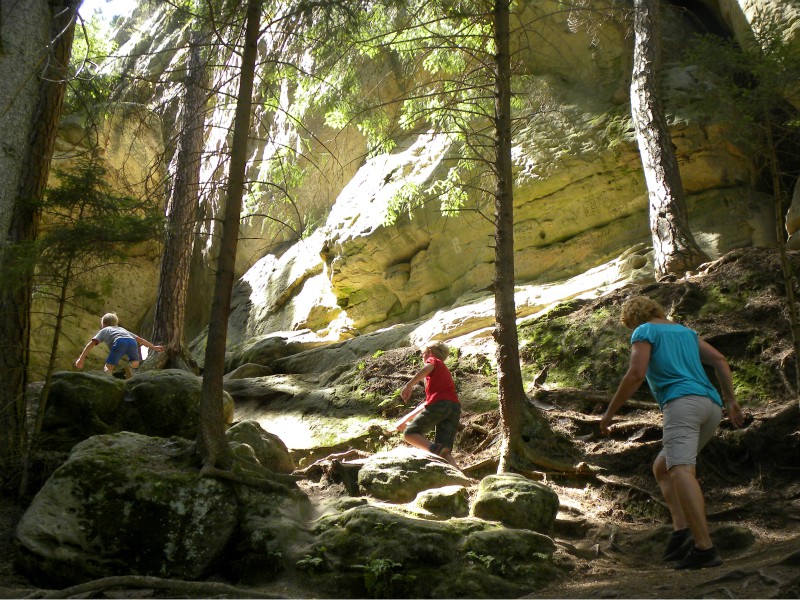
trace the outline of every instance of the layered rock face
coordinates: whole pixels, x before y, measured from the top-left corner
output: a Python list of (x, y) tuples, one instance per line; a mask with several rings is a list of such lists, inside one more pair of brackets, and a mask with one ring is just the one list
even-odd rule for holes
[[(442, 176), (460, 150), (441, 137), (423, 134), (409, 137), (395, 152), (368, 160), (342, 190), (322, 227), (281, 255), (263, 257), (242, 278), (236, 289), (229, 338), (234, 345), (271, 332), (308, 329), (332, 340), (414, 320), (435, 311), (468, 302), (492, 285), (493, 265), (491, 206), (482, 214), (466, 211), (442, 216), (437, 198), (388, 225), (392, 205), (405, 185), (425, 186)], [(606, 263), (637, 244), (649, 242), (647, 193), (628, 116), (627, 81), (630, 48), (622, 27), (612, 22), (597, 23), (593, 38), (578, 26), (571, 27), (565, 14), (544, 16), (541, 34), (564, 52), (531, 54), (526, 65), (537, 82), (527, 92), (549, 100), (543, 111), (521, 116), (514, 140), (516, 277), (520, 283), (563, 279)], [(750, 161), (730, 142), (725, 131), (694, 117), (691, 105), (704, 83), (694, 69), (667, 62), (663, 83), (694, 234), (708, 255), (714, 258), (735, 247), (774, 244), (774, 224), (770, 202), (752, 191)], [(686, 44), (692, 28), (676, 13), (667, 13), (667, 61), (678, 59), (678, 49)], [(527, 11), (547, 14), (548, 6), (528, 7)]]
[[(246, 201), (237, 266), (242, 276), (234, 292), (229, 341), (234, 346), (273, 332), (310, 330), (316, 338), (332, 341), (375, 330), (485, 298), (493, 276), (493, 207), (442, 215), (439, 198), (387, 219), (399, 193), (410, 185), (423, 188), (443, 177), (462, 151), (445, 138), (421, 132), (400, 139), (394, 152), (367, 159), (366, 141), (355, 129), (333, 130), (319, 116), (308, 123), (316, 141), (307, 154), (316, 160), (296, 165), (306, 175), (289, 190), (291, 208), (268, 186), (253, 186)], [(519, 20), (527, 28), (515, 42), (525, 72), (514, 82), (516, 92), (535, 100), (539, 110), (517, 114), (514, 140), (516, 277), (519, 283), (559, 281), (610, 262), (638, 244), (649, 244), (647, 193), (629, 115), (628, 86), (632, 48), (623, 2), (600, 2), (584, 15), (558, 9), (557, 2), (527, 3)], [(720, 126), (698, 119), (692, 107), (708, 83), (697, 71), (678, 62), (696, 28), (696, 15), (664, 6), (663, 94), (687, 198), (693, 234), (709, 256), (716, 257), (733, 248), (775, 244), (774, 220), (770, 201), (753, 191), (753, 165)], [(206, 325), (215, 251), (214, 220), (222, 192), (213, 190), (202, 198), (203, 226), (196, 247), (186, 334), (193, 338)], [(260, 104), (254, 140), (273, 140), (255, 143), (249, 177), (254, 181), (271, 181), (265, 166), (278, 157), (279, 143), (296, 143), (296, 133), (279, 112)], [(790, 35), (796, 28), (796, 2), (730, 2), (705, 2), (719, 26), (745, 38), (760, 5), (769, 8)], [(218, 101), (209, 124), (203, 177), (209, 186), (225, 172), (218, 157), (229, 149), (222, 132), (231, 124), (232, 106)], [(161, 107), (166, 147), (181, 105), (175, 76), (138, 99)], [(162, 8), (150, 7), (142, 31), (162, 30), (174, 48), (186, 45), (186, 27)], [(180, 63), (182, 55), (160, 53), (146, 63), (130, 61), (125, 68), (153, 81)], [(150, 40), (128, 28), (121, 52), (161, 47), (166, 38)], [(295, 233), (268, 225), (292, 213), (296, 220)], [(137, 288), (156, 290), (156, 275), (138, 276)], [(366, 75), (395, 83), (380, 64)], [(144, 323), (145, 306), (132, 311)], [(292, 96), (288, 82), (278, 96)]]

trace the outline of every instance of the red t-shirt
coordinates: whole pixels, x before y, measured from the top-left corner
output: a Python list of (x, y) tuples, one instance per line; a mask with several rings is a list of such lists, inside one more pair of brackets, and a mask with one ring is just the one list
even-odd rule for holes
[(426, 399), (425, 404), (429, 405), (439, 401), (446, 401), (459, 402), (453, 379), (446, 365), (439, 359), (430, 355), (425, 362), (427, 364), (432, 364), (434, 368), (425, 378), (425, 387)]

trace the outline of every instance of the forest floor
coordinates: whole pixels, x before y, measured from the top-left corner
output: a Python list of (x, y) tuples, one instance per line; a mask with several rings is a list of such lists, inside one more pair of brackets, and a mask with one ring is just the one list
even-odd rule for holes
[[(697, 474), (704, 492), (711, 533), (725, 562), (719, 567), (697, 571), (676, 571), (659, 559), (669, 530), (669, 516), (650, 469), (661, 444), (661, 415), (653, 401), (632, 400), (618, 415), (609, 438), (600, 437), (596, 426), (610, 396), (608, 389), (548, 389), (545, 384), (529, 395), (554, 430), (568, 438), (591, 471), (577, 474), (531, 473), (557, 491), (562, 507), (552, 536), (568, 568), (563, 576), (527, 596), (531, 598), (800, 598), (800, 405), (786, 374), (794, 371), (792, 363), (785, 359), (787, 331), (778, 292), (758, 281), (759, 291), (747, 291), (749, 299), (738, 314), (728, 314), (724, 320), (704, 322), (705, 338), (712, 334), (714, 344), (728, 357), (744, 352), (746, 335), (756, 332), (766, 340), (759, 348), (759, 363), (768, 366), (774, 377), (760, 387), (761, 399), (740, 398), (747, 418), (744, 429), (737, 433), (725, 419), (718, 433), (698, 457)], [(498, 411), (471, 413), (465, 410), (454, 456), (465, 473), (477, 478), (493, 471), (500, 431)], [(13, 569), (13, 533), (25, 507), (14, 499), (0, 497), (0, 598), (42, 597), (43, 593)], [(741, 291), (746, 274), (761, 273), (768, 280), (775, 271), (773, 254), (750, 252), (724, 264), (694, 285), (709, 290), (720, 283)], [(289, 573), (268, 585), (240, 588), (241, 596), (304, 598), (326, 596), (308, 587), (300, 575)], [(408, 354), (387, 353), (366, 367), (378, 366), (380, 372), (371, 374), (371, 382), (378, 386), (383, 375), (386, 389), (396, 388), (398, 375), (408, 370)], [(326, 486), (303, 480), (302, 485), (316, 503), (344, 493), (341, 485)], [(163, 592), (111, 589), (79, 597), (170, 597)], [(701, 295), (687, 285), (674, 284), (675, 302), (688, 302)], [(588, 304), (583, 310), (596, 313), (598, 305)], [(575, 317), (587, 322), (586, 314)], [(619, 298), (597, 302), (618, 302)]]
[[(720, 546), (724, 562), (720, 567), (698, 571), (674, 571), (671, 564), (659, 561), (668, 520), (654, 481), (648, 474), (650, 455), (657, 452), (655, 444), (648, 442), (627, 456), (625, 452), (654, 434), (660, 425), (658, 412), (645, 409), (630, 412), (623, 421), (634, 422), (638, 428), (635, 441), (589, 437), (584, 443), (591, 448), (593, 464), (607, 463), (609, 471), (599, 480), (593, 476), (551, 477), (546, 481), (558, 492), (562, 507), (554, 538), (561, 551), (568, 554), (572, 569), (562, 578), (527, 596), (534, 598), (800, 598), (800, 463), (786, 464), (787, 457), (776, 451), (774, 464), (762, 460), (755, 471), (759, 476), (737, 477), (727, 465), (739, 465), (741, 456), (725, 457), (726, 446), (712, 443), (708, 458), (699, 464), (700, 481), (705, 490), (710, 525), (714, 534), (733, 524), (753, 535), (751, 540)], [(0, 598), (42, 597), (43, 593), (13, 569), (13, 530), (25, 507), (7, 498), (0, 501)], [(265, 586), (239, 588), (245, 598), (248, 592), (276, 597), (303, 598), (326, 596), (305, 587), (303, 579), (290, 574)], [(788, 404), (749, 412), (751, 425), (779, 420), (798, 424), (798, 410)], [(74, 596), (88, 598), (177, 597), (150, 590), (108, 589), (104, 592)], [(491, 460), (494, 452), (490, 447), (470, 455), (464, 446), (454, 455), (463, 467)], [(490, 414), (466, 416), (467, 430), (478, 421), (482, 430), (495, 428)], [(316, 502), (341, 493), (341, 489), (315, 486), (308, 490)], [(547, 414), (552, 422), (565, 422), (575, 418), (573, 411), (552, 407)]]

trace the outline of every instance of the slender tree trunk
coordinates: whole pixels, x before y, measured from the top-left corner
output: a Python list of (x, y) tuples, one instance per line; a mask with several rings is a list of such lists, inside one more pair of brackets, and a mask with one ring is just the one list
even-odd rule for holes
[(634, 31), (635, 35), (633, 69), (631, 85), (631, 113), (635, 128), (648, 191), (650, 223), (654, 253), (655, 279), (660, 280), (670, 275), (681, 275), (708, 260), (691, 233), (679, 168), (657, 88), (660, 36), (658, 0), (635, 0)]
[(39, 395), (39, 399), (36, 409), (35, 421), (32, 428), (28, 426), (29, 436), (24, 452), (24, 460), (19, 490), (19, 497), (27, 496), (29, 478), (33, 465), (33, 461), (47, 406), (47, 402), (57, 359), (60, 336), (62, 331), (69, 286), (72, 275), (72, 256), (66, 262), (65, 273), (60, 285), (58, 306), (48, 362), (43, 385)]
[(262, 0), (248, 0), (243, 55), (234, 124), (228, 186), (225, 202), (221, 241), (212, 304), (206, 351), (201, 400), (198, 442), (204, 461), (204, 467), (215, 467), (226, 468), (232, 463), (232, 457), (225, 435), (222, 403), (225, 349), (238, 241), (239, 225), (246, 170), (248, 138), (250, 129), (252, 100)]
[(794, 286), (795, 282), (795, 277), (786, 253), (785, 224), (783, 202), (783, 189), (780, 176), (781, 171), (773, 137), (772, 117), (768, 113), (763, 116), (766, 131), (770, 170), (772, 179), (774, 209), (775, 213), (776, 242), (778, 246), (786, 297), (792, 339), (795, 358), (795, 392), (800, 403), (800, 319), (798, 315)]
[(205, 69), (201, 57), (201, 50), (195, 33), (190, 43), (188, 69), (186, 78), (183, 108), (177, 152), (174, 184), (168, 206), (168, 221), (165, 244), (162, 260), (154, 321), (153, 338), (156, 343), (162, 343), (166, 346), (164, 366), (178, 366), (189, 359), (184, 354), (184, 341), (183, 336), (188, 286), (194, 238), (195, 217), (199, 200), (199, 183), (204, 134), (205, 82)]
[[(52, 18), (49, 49), (41, 49), (46, 62), (39, 74), (40, 79), (37, 105), (33, 117), (33, 126), (10, 219), (9, 227), (4, 245), (0, 268), (7, 268), (13, 252), (9, 252), (9, 248), (34, 241), (37, 237), (41, 212), (40, 207), (50, 167), (66, 85), (67, 69), (71, 51), (76, 15), (82, 0), (65, 0), (50, 3)], [(26, 411), (25, 392), (29, 359), (30, 313), (33, 272), (29, 270), (19, 278), (17, 285), (4, 287), (0, 292), (0, 373), (2, 377), (0, 388), (0, 469), (5, 480), (18, 469), (12, 467), (15, 461), (20, 461), (26, 441)]]
[(511, 150), (511, 96), (509, 0), (496, 0), (495, 5), (496, 77), (495, 125), (496, 133), (496, 167), (497, 185), (495, 196), (495, 266), (494, 280), (496, 325), (493, 335), (497, 345), (498, 392), (503, 436), (503, 442), (498, 471), (507, 471), (514, 446), (520, 442), (525, 396), (519, 361), (518, 340), (514, 291), (513, 181)]
[(32, 447), (35, 443), (41, 430), (47, 406), (47, 401), (58, 356), (59, 343), (64, 321), (70, 283), (73, 275), (73, 257), (69, 257), (66, 263), (64, 273), (59, 292), (58, 305), (49, 357), (43, 386), (41, 391), (33, 431)]

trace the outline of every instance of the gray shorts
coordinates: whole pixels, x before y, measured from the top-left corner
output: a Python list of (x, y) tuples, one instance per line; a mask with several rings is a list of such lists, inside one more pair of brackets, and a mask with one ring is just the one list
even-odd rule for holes
[(722, 417), (722, 407), (715, 403), (707, 397), (692, 395), (673, 399), (665, 404), (663, 410), (663, 448), (658, 456), (665, 456), (667, 469), (677, 465), (696, 465), (696, 459), (699, 452), (715, 434)]
[(416, 433), (424, 435), (435, 428), (435, 437), (434, 442), (452, 449), (457, 431), (461, 412), (461, 407), (460, 403), (442, 400), (426, 406), (408, 425), (405, 430), (404, 434)]

